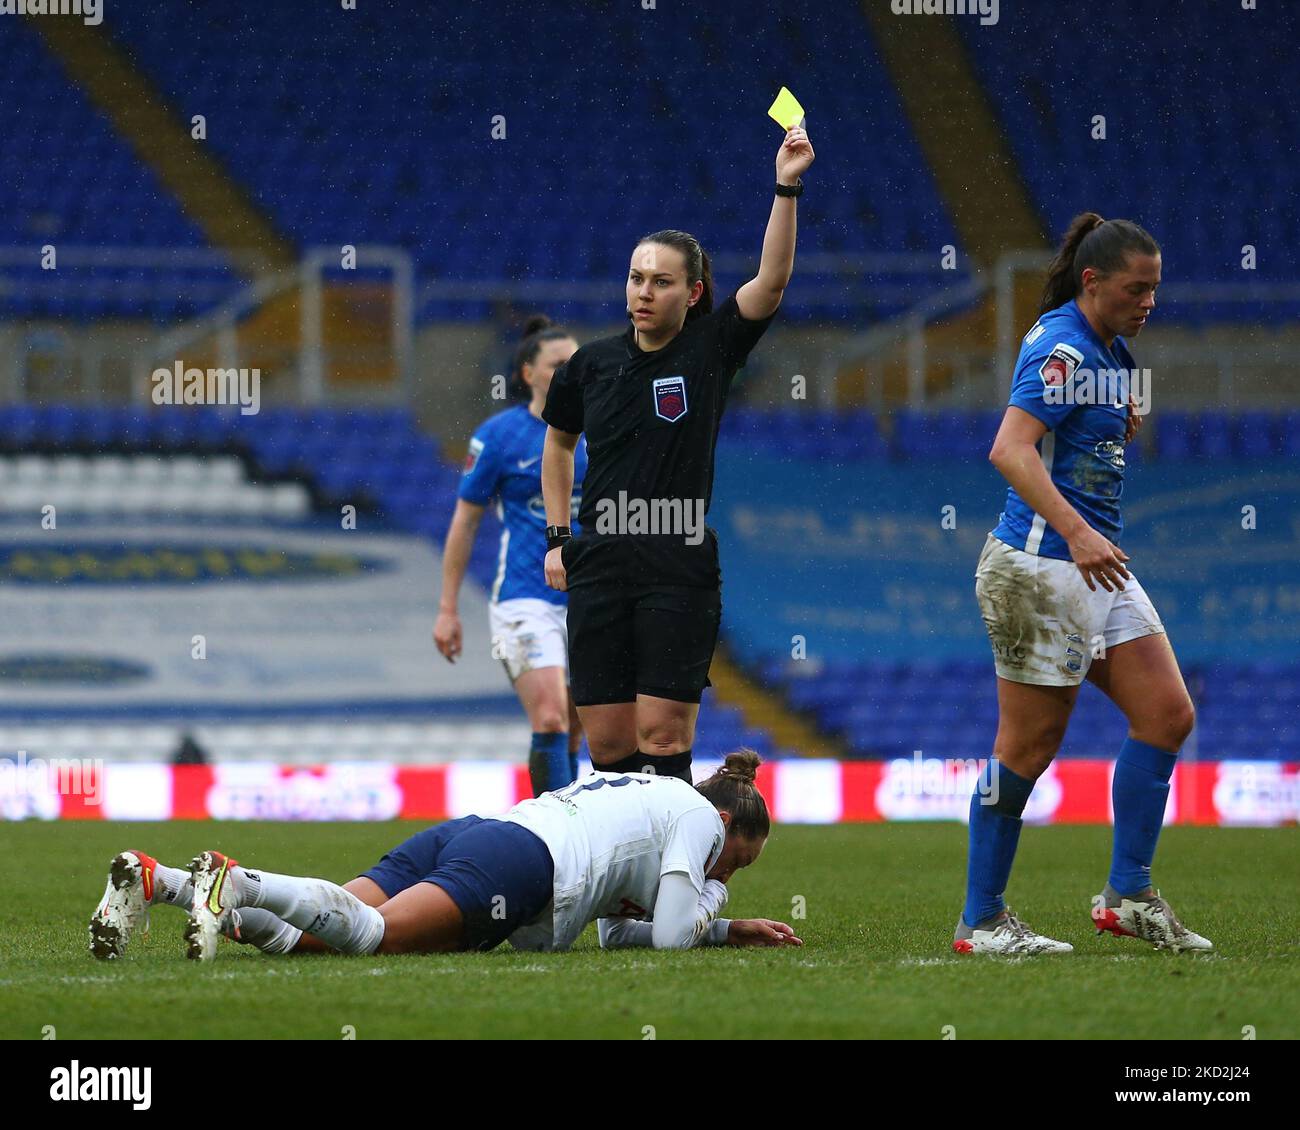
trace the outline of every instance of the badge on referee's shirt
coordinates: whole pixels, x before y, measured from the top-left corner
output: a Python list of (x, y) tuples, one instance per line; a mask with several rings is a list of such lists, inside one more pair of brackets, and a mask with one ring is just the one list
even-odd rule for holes
[(687, 412), (686, 384), (684, 376), (679, 375), (653, 380), (654, 407), (656, 415), (669, 422), (675, 422), (683, 417)]

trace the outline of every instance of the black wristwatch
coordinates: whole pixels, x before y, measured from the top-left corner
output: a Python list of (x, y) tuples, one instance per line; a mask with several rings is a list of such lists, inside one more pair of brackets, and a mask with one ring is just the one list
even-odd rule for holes
[(798, 178), (796, 184), (792, 186), (784, 185), (778, 182), (775, 189), (776, 195), (786, 197), (792, 197), (796, 198), (802, 195), (804, 190), (804, 185), (801, 178)]
[(546, 530), (547, 550), (549, 551), (563, 545), (567, 541), (571, 539), (572, 535), (571, 527), (565, 526), (548, 526)]

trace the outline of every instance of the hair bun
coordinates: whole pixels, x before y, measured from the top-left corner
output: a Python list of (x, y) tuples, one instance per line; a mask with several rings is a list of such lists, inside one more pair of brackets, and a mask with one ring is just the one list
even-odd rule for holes
[(758, 767), (761, 763), (761, 759), (755, 751), (748, 749), (742, 749), (737, 751), (727, 754), (721, 772), (742, 782), (751, 783), (755, 780)]
[(554, 323), (549, 317), (543, 314), (535, 314), (529, 317), (525, 324), (523, 332), (524, 338), (551, 327)]

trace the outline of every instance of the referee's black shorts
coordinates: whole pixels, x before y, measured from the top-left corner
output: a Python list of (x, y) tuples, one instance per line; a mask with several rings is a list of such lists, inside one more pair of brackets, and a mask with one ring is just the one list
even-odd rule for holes
[(700, 703), (718, 636), (721, 614), (721, 593), (716, 588), (607, 582), (579, 586), (569, 590), (567, 617), (571, 697), (577, 706), (633, 702), (641, 694), (688, 703)]

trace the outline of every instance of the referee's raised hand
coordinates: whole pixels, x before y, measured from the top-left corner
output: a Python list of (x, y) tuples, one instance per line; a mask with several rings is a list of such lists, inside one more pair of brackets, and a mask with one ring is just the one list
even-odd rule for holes
[(776, 174), (779, 183), (792, 184), (809, 168), (815, 159), (815, 155), (806, 131), (799, 127), (794, 127), (787, 132), (776, 157)]

